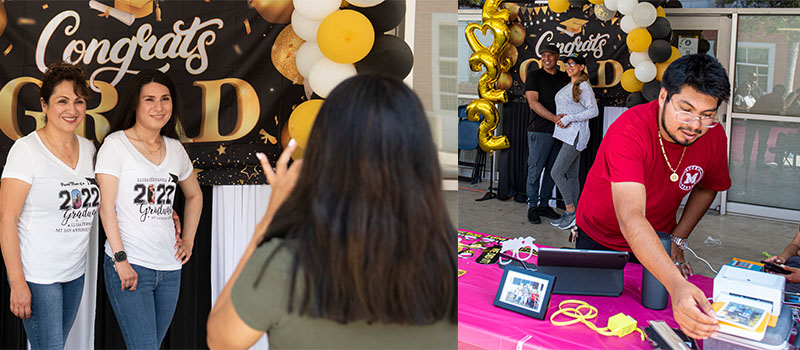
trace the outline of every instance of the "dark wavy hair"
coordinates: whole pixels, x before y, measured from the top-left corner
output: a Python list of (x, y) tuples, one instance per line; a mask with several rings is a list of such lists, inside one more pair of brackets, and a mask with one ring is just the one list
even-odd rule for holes
[[(299, 314), (344, 323), (355, 321), (423, 325), (446, 319), (456, 323), (457, 301), (455, 230), (449, 219), (444, 202), (437, 153), (420, 100), (403, 82), (386, 76), (367, 74), (348, 79), (333, 90), (320, 109), (311, 131), (302, 169), (293, 192), (277, 211), (262, 243), (277, 237), (285, 239), (281, 244), (292, 251), (289, 313), (294, 311), (297, 279), (301, 273), (306, 286), (299, 304)], [(269, 265), (274, 253), (264, 264), (262, 271)]]
[(45, 103), (49, 103), (49, 99), (52, 95), (55, 86), (64, 81), (68, 81), (73, 83), (73, 90), (76, 95), (86, 99), (90, 98), (90, 94), (84, 71), (81, 67), (62, 61), (50, 64), (45, 72), (40, 90), (40, 96)]
[(113, 121), (111, 121), (110, 130), (108, 134), (133, 127), (136, 122), (136, 109), (138, 106), (142, 87), (147, 84), (155, 82), (164, 85), (169, 89), (172, 101), (172, 113), (170, 118), (166, 124), (160, 129), (160, 135), (166, 136), (171, 138), (178, 139), (184, 133), (180, 120), (180, 100), (178, 92), (172, 80), (164, 73), (154, 69), (146, 69), (141, 71), (134, 77), (125, 90), (116, 108)]
[(728, 101), (731, 91), (731, 86), (725, 68), (714, 58), (706, 54), (694, 54), (681, 57), (670, 64), (665, 71), (662, 78), (662, 86), (667, 92), (667, 96), (666, 101), (670, 101), (672, 95), (679, 93), (684, 85), (691, 87), (701, 93), (713, 97), (717, 99), (717, 108), (723, 102)]

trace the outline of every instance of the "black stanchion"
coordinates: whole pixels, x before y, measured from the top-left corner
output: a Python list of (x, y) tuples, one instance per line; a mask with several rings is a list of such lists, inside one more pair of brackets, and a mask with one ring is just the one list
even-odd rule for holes
[(497, 194), (493, 192), (494, 188), (493, 187), (493, 177), (495, 171), (494, 166), (494, 151), (490, 151), (490, 172), (489, 185), (488, 192), (481, 198), (474, 200), (477, 201), (485, 201), (490, 199), (497, 198)]

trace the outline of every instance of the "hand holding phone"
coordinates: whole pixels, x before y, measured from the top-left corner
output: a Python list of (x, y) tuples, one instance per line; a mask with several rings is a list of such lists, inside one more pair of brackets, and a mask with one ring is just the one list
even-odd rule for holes
[(764, 264), (764, 270), (769, 272), (773, 272), (781, 274), (788, 275), (792, 273), (779, 265), (769, 262), (763, 261), (763, 260), (760, 262)]

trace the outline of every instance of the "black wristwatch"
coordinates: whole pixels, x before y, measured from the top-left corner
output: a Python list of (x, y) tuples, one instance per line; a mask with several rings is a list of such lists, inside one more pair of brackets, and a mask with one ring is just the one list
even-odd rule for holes
[(127, 255), (125, 251), (123, 250), (114, 253), (113, 260), (115, 263), (118, 262), (122, 262), (127, 260)]

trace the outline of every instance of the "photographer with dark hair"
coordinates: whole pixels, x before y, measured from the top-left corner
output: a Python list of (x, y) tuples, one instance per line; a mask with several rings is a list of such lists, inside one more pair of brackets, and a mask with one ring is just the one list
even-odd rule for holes
[[(714, 334), (718, 327), (712, 308), (703, 292), (684, 278), (691, 273), (691, 267), (685, 262), (682, 249), (675, 243), (683, 244), (711, 204), (717, 192), (727, 190), (731, 186), (726, 149), (727, 139), (717, 113), (720, 104), (730, 97), (730, 85), (725, 69), (711, 56), (700, 54), (684, 56), (673, 62), (664, 73), (661, 90), (657, 100), (631, 108), (620, 116), (610, 127), (598, 150), (597, 157), (588, 175), (577, 211), (578, 234), (576, 248), (611, 250), (632, 252), (631, 262), (639, 262), (663, 284), (671, 297), (674, 316), (684, 333), (693, 338), (706, 338)], [(670, 233), (673, 240), (670, 257), (662, 247), (657, 232)], [(676, 224), (676, 216), (682, 200), (688, 193), (689, 197), (680, 219)]]
[(298, 146), (291, 141), (278, 160), (275, 172), (262, 153), (258, 155), (272, 190), (268, 208), (235, 272), (221, 293), (208, 319), (208, 344), (210, 348), (248, 348), (267, 332), (270, 349), (291, 348), (370, 348), (455, 348), (457, 333), (457, 301), (455, 233), (444, 204), (440, 172), (436, 151), (421, 103), (416, 95), (399, 80), (376, 75), (359, 75), (342, 82), (325, 100), (312, 127), (304, 159), (288, 166), (289, 157)]

